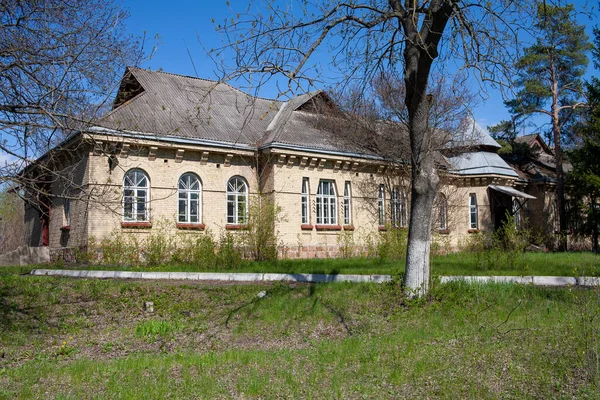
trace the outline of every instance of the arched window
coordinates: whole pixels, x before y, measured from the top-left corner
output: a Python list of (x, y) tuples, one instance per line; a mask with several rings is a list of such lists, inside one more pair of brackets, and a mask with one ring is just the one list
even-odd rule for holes
[(131, 169), (125, 173), (123, 184), (123, 220), (126, 222), (146, 222), (150, 220), (149, 205), (149, 189), (150, 191), (149, 179), (146, 173), (140, 169)]
[(178, 184), (178, 222), (183, 223), (201, 223), (202, 219), (202, 209), (201, 205), (202, 187), (199, 177), (192, 173), (185, 173), (180, 178)]
[(232, 177), (227, 184), (227, 224), (245, 224), (247, 221), (248, 199), (248, 186), (245, 180), (240, 177)]
[(317, 225), (337, 225), (337, 197), (334, 182), (329, 180), (321, 180), (319, 183), (316, 199), (316, 221)]
[(448, 203), (445, 195), (439, 192), (437, 201), (438, 205), (438, 229), (443, 230), (448, 230), (447, 219)]

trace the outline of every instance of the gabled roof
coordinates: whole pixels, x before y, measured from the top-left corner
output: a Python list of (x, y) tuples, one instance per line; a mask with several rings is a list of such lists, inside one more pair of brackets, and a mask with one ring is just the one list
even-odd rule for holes
[(106, 128), (158, 135), (200, 139), (237, 144), (255, 145), (262, 138), (267, 127), (278, 112), (281, 102), (251, 96), (224, 83), (162, 72), (157, 72), (136, 68), (128, 68), (115, 102), (115, 108), (99, 121), (98, 125)]

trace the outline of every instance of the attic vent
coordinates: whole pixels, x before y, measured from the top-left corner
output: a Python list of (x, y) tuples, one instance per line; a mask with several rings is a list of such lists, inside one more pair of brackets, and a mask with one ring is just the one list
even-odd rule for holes
[(130, 100), (144, 91), (144, 89), (137, 79), (136, 79), (131, 71), (127, 70), (119, 88), (118, 92), (113, 104), (113, 109), (117, 108), (126, 102)]

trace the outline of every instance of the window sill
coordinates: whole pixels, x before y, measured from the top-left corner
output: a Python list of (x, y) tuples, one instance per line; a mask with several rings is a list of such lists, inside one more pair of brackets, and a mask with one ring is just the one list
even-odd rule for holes
[(302, 224), (301, 226), (301, 230), (313, 230), (313, 225), (307, 224)]
[(380, 232), (384, 232), (387, 231), (387, 227), (385, 226), (380, 225), (379, 224), (378, 229)]
[(316, 225), (315, 227), (317, 231), (339, 231), (343, 228), (339, 225)]
[(59, 229), (62, 231), (69, 231), (71, 230), (71, 226), (69, 225), (65, 226), (64, 226)]
[(448, 235), (450, 234), (450, 230), (448, 229), (438, 229), (437, 233), (441, 235)]
[(177, 223), (176, 225), (178, 229), (189, 230), (204, 230), (205, 228), (205, 224), (197, 223)]
[(122, 223), (121, 221), (121, 227), (124, 228), (150, 228), (152, 227), (152, 223), (148, 221), (146, 222), (136, 222), (130, 221), (132, 222), (127, 222), (123, 221)]
[(354, 231), (355, 229), (356, 228), (352, 225), (344, 225), (343, 228), (344, 231)]
[(480, 233), (480, 230), (478, 229), (468, 229), (467, 233), (468, 232), (470, 234), (476, 233)]
[(229, 224), (224, 228), (227, 230), (244, 230), (248, 228), (248, 225), (246, 224)]

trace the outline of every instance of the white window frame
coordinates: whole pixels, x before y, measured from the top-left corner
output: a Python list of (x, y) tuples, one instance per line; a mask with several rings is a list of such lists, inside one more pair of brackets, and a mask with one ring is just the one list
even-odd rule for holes
[[(137, 168), (133, 168), (126, 172), (123, 179), (123, 185), (122, 214), (124, 222), (150, 222), (150, 180), (148, 175), (144, 170)], [(131, 205), (131, 211), (127, 210)], [(140, 206), (144, 207), (140, 211)]]
[[(197, 224), (202, 224), (202, 182), (197, 174), (190, 172), (186, 172), (179, 177), (178, 184), (178, 223)], [(197, 214), (194, 222), (192, 212), (193, 204), (196, 204)]]
[(226, 206), (226, 216), (228, 225), (239, 225), (247, 223), (248, 209), (248, 185), (245, 179), (240, 176), (234, 176), (228, 180), (226, 188), (227, 201)]
[(379, 226), (384, 226), (385, 224), (385, 186), (382, 184), (380, 184), (378, 190), (378, 214)]
[(391, 206), (392, 226), (397, 227), (407, 227), (407, 204), (406, 191), (402, 188), (397, 186), (392, 190), (391, 197)]
[(344, 188), (344, 225), (348, 226), (352, 225), (352, 212), (351, 207), (352, 209), (351, 188), (351, 181), (345, 181)]
[(71, 224), (71, 203), (70, 198), (64, 198), (63, 201), (63, 226), (70, 226)]
[(479, 229), (478, 218), (478, 210), (477, 197), (475, 193), (470, 193), (469, 196), (469, 229), (471, 229), (475, 230)]
[(306, 225), (310, 224), (310, 209), (309, 192), (310, 194), (309, 178), (307, 177), (302, 177), (301, 198), (301, 224)]
[(320, 179), (316, 197), (316, 225), (337, 225), (337, 194), (335, 186), (335, 181), (331, 180), (321, 180)]
[(516, 229), (519, 230), (521, 229), (521, 220), (522, 222), (521, 213), (522, 208), (521, 204), (517, 198), (513, 198), (512, 204), (513, 212), (513, 217)]

